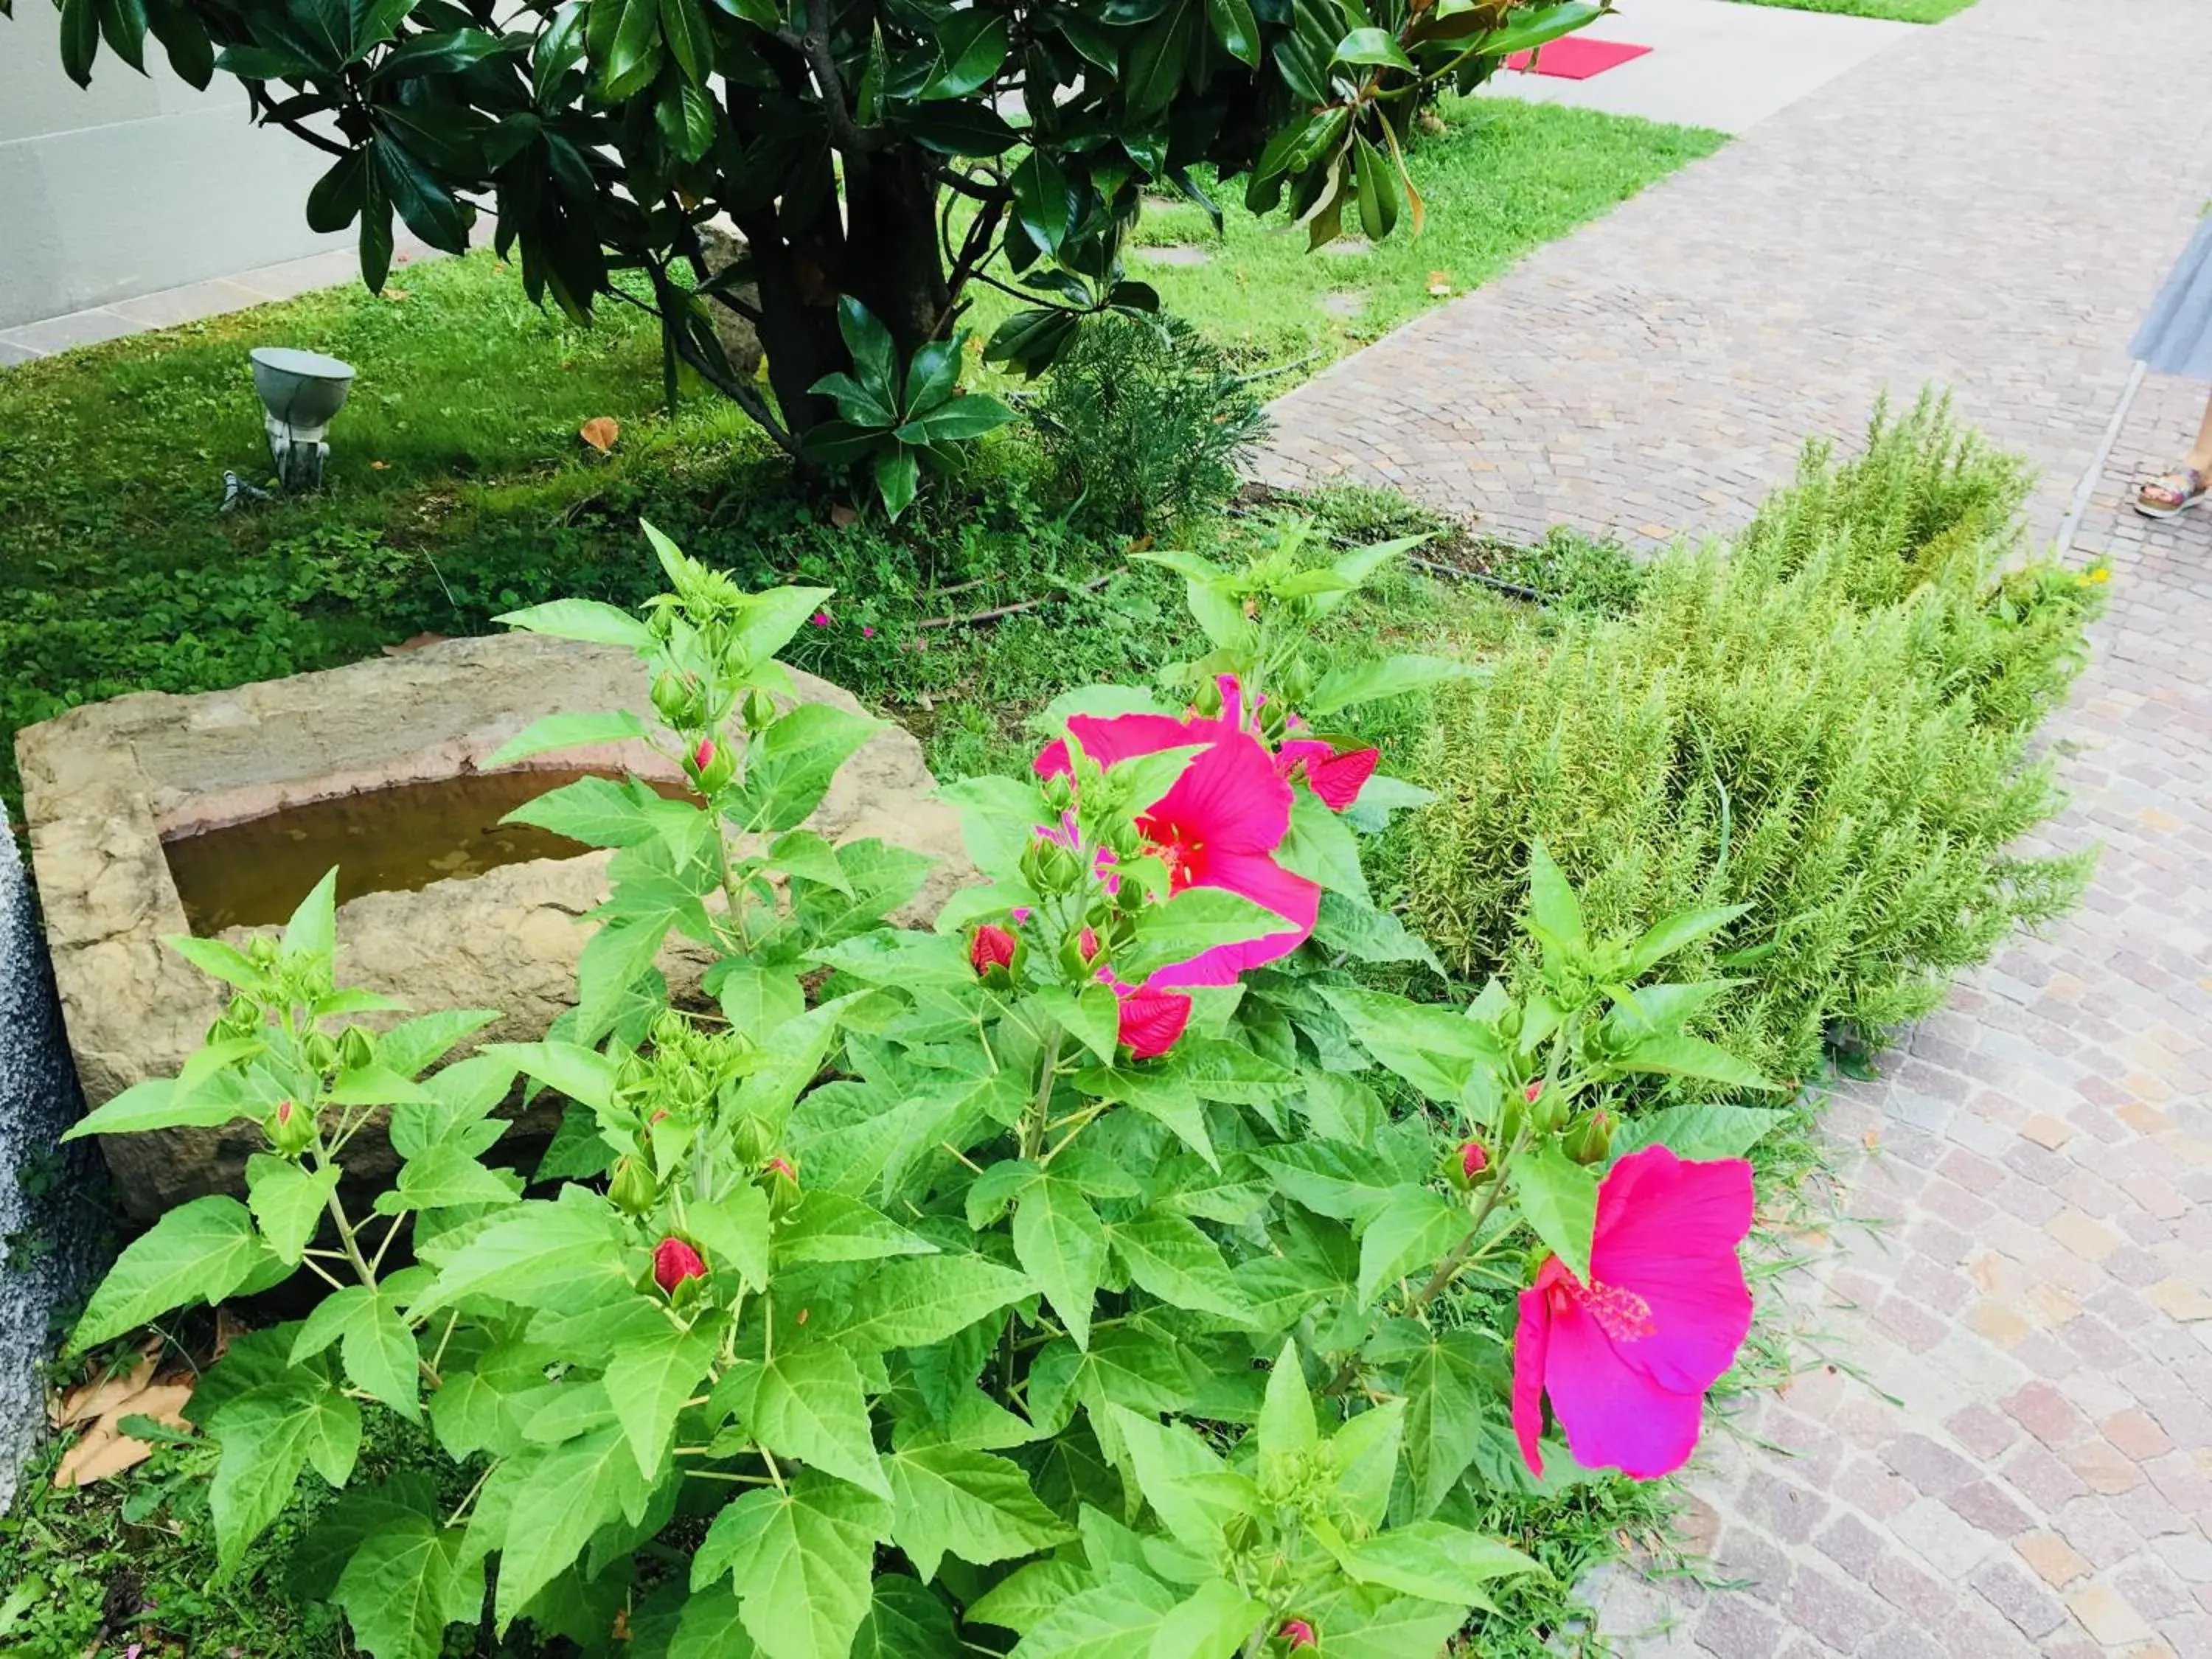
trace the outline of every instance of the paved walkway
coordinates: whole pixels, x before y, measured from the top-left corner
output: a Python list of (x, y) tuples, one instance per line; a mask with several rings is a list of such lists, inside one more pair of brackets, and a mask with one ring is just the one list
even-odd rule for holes
[[(1843, 1090), (1827, 1112), (1852, 1213), (1878, 1224), (1837, 1230), (1832, 1253), (1784, 1285), (1779, 1310), (1835, 1361), (1741, 1411), (1692, 1465), (1691, 1522), (1729, 1589), (1613, 1573), (1602, 1592), (1605, 1623), (1636, 1659), (2212, 1656), (2212, 516), (2152, 526), (2124, 507), (2135, 477), (2169, 459), (2201, 412), (2203, 390), (2151, 380), (2092, 488), (2075, 550), (2112, 556), (2112, 606), (2087, 674), (2054, 730), (2075, 805), (2048, 833), (2054, 845), (2104, 844), (2096, 884), (2079, 914), (1974, 976), (1886, 1063), (1883, 1084)], [(1953, 382), (1965, 414), (2045, 468), (2032, 527), (2055, 535), (2102, 442), (2129, 376), (2128, 334), (2212, 188), (2212, 13), (2197, 0), (2138, 0), (2100, 8), (2092, 28), (2066, 0), (1984, 0), (1969, 13), (1898, 46), (1471, 297), (1431, 314), (1283, 400), (1272, 471), (1289, 479), (1351, 470), (1522, 534), (1560, 520), (1644, 539), (1741, 523), (1811, 431), (1849, 437), (1879, 388)]]
[[(357, 251), (348, 246), (220, 278), (188, 284), (0, 330), (0, 369), (83, 346), (191, 322), (296, 296), (317, 289), (359, 283), (360, 270)], [(403, 229), (396, 240), (394, 270), (411, 261), (446, 257)], [(488, 242), (492, 224), (489, 217), (480, 222), (479, 246)]]
[(1501, 74), (1490, 83), (1496, 92), (1532, 101), (1553, 102), (1737, 133), (1799, 100), (1864, 60), (1920, 31), (1920, 25), (1724, 0), (1629, 0), (1622, 10), (1598, 19), (1584, 32), (1589, 38), (1644, 45), (1652, 51), (1583, 82), (1517, 71)]

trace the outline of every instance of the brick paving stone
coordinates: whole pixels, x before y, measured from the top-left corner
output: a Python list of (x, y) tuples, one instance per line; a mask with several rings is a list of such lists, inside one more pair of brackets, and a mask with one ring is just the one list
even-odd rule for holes
[[(2143, 73), (2142, 64), (2212, 62), (2212, 9), (2199, 0), (2131, 0), (2083, 29), (2069, 0), (1985, 0), (1917, 33), (1475, 292), (1432, 312), (1281, 400), (1261, 477), (1298, 484), (1339, 474), (1393, 483), (1493, 533), (1533, 538), (1559, 522), (1643, 547), (1740, 526), (1814, 434), (1851, 444), (1878, 392), (1950, 385), (1960, 414), (2038, 467), (2026, 543), (2048, 546), (2085, 492), (2070, 556), (2106, 560), (2112, 575), (2087, 671), (2042, 738), (2072, 799), (2033, 850), (2102, 849), (2081, 909), (1966, 979), (1869, 1083), (1839, 1085), (1823, 1120), (1851, 1215), (1883, 1219), (1777, 1285), (1769, 1304), (1873, 1387), (1824, 1372), (1811, 1399), (1774, 1418), (1746, 1406), (1741, 1451), (1696, 1464), (1687, 1481), (1750, 1591), (1616, 1576), (1598, 1603), (1605, 1629), (1627, 1585), (1678, 1612), (1665, 1636), (1620, 1639), (1626, 1659), (1820, 1653), (2212, 1658), (2212, 513), (2152, 523), (2129, 508), (2136, 483), (2171, 465), (2203, 410), (2204, 387), (2148, 376), (2091, 476), (2131, 378), (2125, 347), (2142, 310), (2191, 230), (2212, 177), (2212, 109), (2201, 75)], [(1766, 1423), (1816, 1425), (1829, 1443), (1761, 1449)]]

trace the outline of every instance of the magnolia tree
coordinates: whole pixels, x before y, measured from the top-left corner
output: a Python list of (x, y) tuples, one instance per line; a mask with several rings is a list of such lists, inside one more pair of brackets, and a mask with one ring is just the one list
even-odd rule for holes
[[(1285, 201), (1321, 242), (1353, 222), (1377, 238), (1421, 210), (1401, 158), (1408, 120), (1425, 94), (1480, 80), (1506, 55), (1578, 28), (1603, 9), (1594, 0), (59, 0), (64, 70), (85, 84), (101, 46), (141, 68), (149, 32), (195, 86), (222, 70), (244, 82), (258, 121), (284, 128), (332, 157), (306, 210), (318, 231), (357, 225), (364, 279), (380, 288), (392, 259), (395, 220), (434, 246), (459, 252), (480, 212), (495, 214), (500, 248), (518, 250), (527, 290), (580, 315), (607, 294), (657, 308), (672, 351), (742, 404), (792, 452), (837, 410), (823, 378), (858, 374), (877, 453), (908, 453), (965, 435), (982, 415), (903, 401), (902, 368), (924, 344), (949, 337), (971, 283), (1022, 281), (1024, 306), (993, 340), (995, 355), (1032, 371), (1048, 362), (1083, 313), (1157, 304), (1149, 289), (1121, 278), (1118, 252), (1148, 190), (1206, 199), (1193, 168), (1249, 174), (1247, 201), (1264, 211)], [(707, 316), (718, 305), (755, 324), (765, 345), (773, 403), (725, 358)], [(896, 360), (881, 367), (854, 354), (836, 313), (845, 296), (879, 321)], [(709, 272), (698, 231), (723, 215), (743, 233), (746, 258)], [(860, 440), (841, 428), (822, 457), (849, 460)]]
[[(1540, 848), (1531, 855), (1528, 984), (1422, 1003), (1362, 984), (1362, 963), (1425, 975), (1435, 962), (1367, 891), (1357, 842), (1419, 796), (1343, 729), (1348, 710), (1456, 671), (1409, 656), (1314, 672), (1306, 632), (1399, 547), (1313, 564), (1293, 533), (1235, 569), (1171, 554), (1214, 648), (1180, 679), (1188, 699), (1097, 688), (1063, 701), (1030, 774), (952, 785), (984, 882), (956, 895), (930, 932), (885, 926), (921, 878), (916, 857), (868, 842), (832, 847), (800, 826), (872, 723), (823, 705), (793, 705), (775, 653), (825, 596), (814, 589), (746, 593), (655, 538), (672, 587), (644, 616), (568, 600), (509, 618), (537, 632), (635, 647), (665, 729), (623, 715), (557, 717), (520, 736), (507, 756), (626, 738), (653, 742), (692, 781), (685, 799), (601, 777), (567, 784), (514, 816), (615, 852), (573, 1011), (545, 1040), (445, 1058), (493, 1015), (434, 1012), (390, 1024), (389, 1001), (335, 983), (332, 881), (307, 898), (279, 942), (174, 941), (236, 997), (183, 1075), (119, 1096), (77, 1132), (258, 1122), (246, 1199), (210, 1195), (173, 1212), (125, 1251), (72, 1338), (79, 1353), (179, 1307), (300, 1280), (324, 1292), (304, 1319), (239, 1336), (198, 1385), (189, 1414), (223, 1570), (234, 1571), (307, 1476), (338, 1489), (294, 1555), (295, 1589), (337, 1601), (374, 1659), (435, 1659), (451, 1623), (524, 1621), (597, 1654), (1253, 1659), (1307, 1649), (1340, 1659), (1428, 1656), (1535, 1560), (1479, 1523), (1495, 1493), (1680, 1467), (1752, 1315), (1737, 1249), (1752, 1218), (1748, 1148), (1780, 1114), (1746, 1105), (1664, 1103), (1673, 1078), (1754, 1091), (1759, 1079), (1684, 1029), (1720, 985), (1653, 980), (1674, 954), (1733, 922), (1733, 909), (1673, 917), (1637, 939), (1589, 938), (1573, 892)], [(519, 1080), (566, 1098), (562, 1130), (532, 1176), (501, 1164), (502, 1103)], [(418, 1425), (451, 1469), (363, 1474), (364, 1421), (381, 1413)], [(714, 953), (701, 1000), (674, 1008), (656, 963), (672, 933)], [(401, 1160), (373, 1203), (344, 1180), (373, 1129)]]

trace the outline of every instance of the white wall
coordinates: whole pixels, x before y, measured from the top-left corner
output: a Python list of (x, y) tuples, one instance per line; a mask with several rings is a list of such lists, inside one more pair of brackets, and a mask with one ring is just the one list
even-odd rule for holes
[(140, 76), (103, 46), (88, 91), (63, 75), (58, 51), (58, 15), (51, 0), (16, 0), (13, 21), (0, 20), (0, 328), (344, 246), (350, 236), (318, 237), (304, 223), (305, 195), (329, 159), (286, 133), (251, 126), (243, 90), (220, 72), (206, 93), (196, 92), (171, 72), (156, 41), (147, 40), (148, 76)]

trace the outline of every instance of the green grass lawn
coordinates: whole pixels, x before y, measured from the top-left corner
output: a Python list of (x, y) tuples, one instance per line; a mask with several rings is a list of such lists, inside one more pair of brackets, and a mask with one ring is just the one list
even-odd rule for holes
[[(1419, 139), (1408, 163), (1428, 209), (1424, 234), (1410, 235), (1404, 220), (1389, 240), (1371, 247), (1355, 237), (1310, 254), (1304, 230), (1242, 211), (1242, 179), (1224, 187), (1224, 234), (1218, 238), (1202, 210), (1181, 201), (1150, 206), (1137, 231), (1130, 271), (1158, 287), (1168, 305), (1196, 320), (1218, 339), (1272, 363), (1309, 358), (1297, 373), (1311, 373), (1429, 308), (1496, 276), (1534, 246), (1560, 236), (1726, 141), (1722, 134), (1571, 108), (1497, 98), (1448, 99), (1437, 110), (1449, 131)], [(1204, 264), (1154, 264), (1146, 256), (1172, 249), (1179, 258), (1205, 254)]]
[(1790, 9), (1926, 24), (1938, 23), (1972, 5), (1975, 0), (1742, 0), (1742, 3), (1780, 6)]
[[(757, 584), (802, 575), (840, 588), (840, 627), (807, 641), (807, 662), (921, 728), (944, 765), (971, 761), (1013, 708), (1086, 678), (1138, 673), (1170, 646), (1173, 589), (1142, 570), (994, 629), (915, 630), (917, 619), (1064, 592), (1118, 562), (1118, 550), (1069, 527), (1062, 503), (1039, 499), (1034, 453), (1018, 437), (988, 446), (963, 488), (937, 492), (894, 528), (873, 514), (845, 528), (789, 488), (786, 466), (734, 408), (701, 391), (664, 411), (657, 339), (648, 319), (611, 305), (586, 329), (528, 305), (514, 273), (483, 254), (403, 268), (380, 300), (351, 286), (0, 372), (0, 794), (14, 794), (12, 732), (77, 702), (147, 689), (185, 692), (339, 664), (419, 633), (481, 632), (499, 611), (566, 593), (634, 600), (655, 580), (635, 529), (641, 515)], [(1138, 266), (1175, 307), (1257, 366), (1294, 364), (1271, 392), (1431, 304), (1430, 272), (1462, 291), (1721, 142), (1718, 135), (1499, 99), (1446, 105), (1447, 133), (1422, 140), (1412, 162), (1430, 206), (1427, 230), (1359, 256), (1305, 254), (1304, 236), (1229, 205), (1224, 240), (1193, 207), (1164, 207), (1143, 226), (1146, 243), (1204, 242), (1208, 264)], [(224, 470), (260, 478), (268, 466), (245, 353), (270, 343), (315, 348), (359, 367), (355, 396), (336, 423), (326, 489), (318, 496), (218, 514)], [(586, 450), (576, 428), (599, 415), (623, 424), (611, 458)], [(974, 320), (982, 329), (1013, 302), (993, 293)]]

